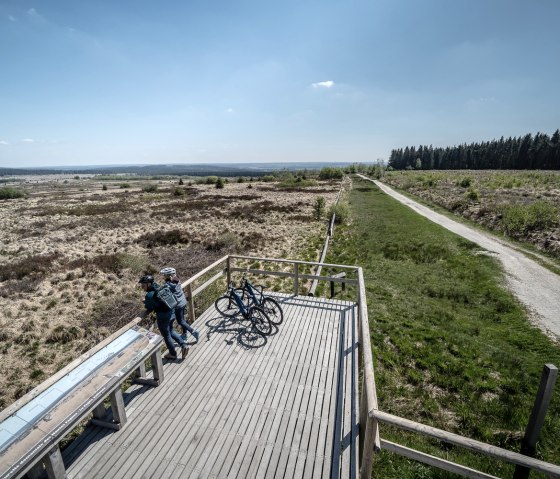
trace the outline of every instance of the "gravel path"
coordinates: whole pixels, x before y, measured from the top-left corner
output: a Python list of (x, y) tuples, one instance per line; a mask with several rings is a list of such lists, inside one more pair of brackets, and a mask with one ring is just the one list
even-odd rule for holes
[(396, 199), (421, 215), (451, 231), (467, 239), (476, 243), (497, 257), (503, 265), (506, 275), (507, 286), (527, 308), (533, 321), (549, 335), (560, 338), (560, 276), (553, 273), (536, 262), (493, 236), (459, 223), (420, 204), (397, 192), (383, 183), (358, 175), (376, 184), (382, 191)]

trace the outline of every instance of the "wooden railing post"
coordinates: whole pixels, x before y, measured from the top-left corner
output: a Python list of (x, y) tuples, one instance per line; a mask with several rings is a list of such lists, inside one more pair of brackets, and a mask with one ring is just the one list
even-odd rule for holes
[[(533, 408), (522, 443), (520, 453), (528, 456), (533, 457), (536, 449), (536, 444), (538, 440), (544, 421), (551, 399), (558, 372), (558, 368), (552, 364), (545, 364), (541, 377), (540, 385), (535, 400)], [(530, 472), (529, 468), (517, 465), (514, 474), (514, 479), (528, 479)]]
[(188, 309), (188, 316), (189, 322), (190, 324), (194, 323), (195, 319), (195, 312), (193, 298), (192, 283), (189, 283), (186, 288), (187, 305)]
[(64, 479), (67, 477), (65, 468), (59, 447), (57, 444), (44, 458), (46, 472), (49, 479)]
[(231, 262), (230, 257), (228, 254), (226, 261), (226, 272), (227, 282), (227, 286), (228, 288), (231, 282)]
[(298, 296), (299, 292), (299, 263), (294, 263), (294, 296)]
[(360, 473), (360, 479), (370, 479), (373, 464), (373, 460), (375, 449), (376, 422), (373, 416), (368, 413), (366, 416), (366, 424), (365, 428), (363, 449), (361, 458)]

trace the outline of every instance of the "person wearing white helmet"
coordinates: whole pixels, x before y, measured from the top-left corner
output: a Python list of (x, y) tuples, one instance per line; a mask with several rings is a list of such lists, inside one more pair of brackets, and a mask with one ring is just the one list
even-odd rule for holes
[(186, 340), (188, 336), (188, 331), (192, 334), (197, 344), (199, 340), (199, 332), (197, 331), (185, 321), (185, 309), (187, 301), (182, 288), (180, 280), (177, 276), (175, 267), (165, 267), (159, 272), (164, 276), (166, 284), (174, 294), (177, 301), (177, 305), (175, 309), (175, 318), (183, 331), (181, 339)]

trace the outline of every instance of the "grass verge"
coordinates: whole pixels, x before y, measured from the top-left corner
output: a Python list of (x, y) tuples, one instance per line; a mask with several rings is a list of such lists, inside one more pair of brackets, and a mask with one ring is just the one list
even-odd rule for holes
[[(545, 362), (560, 365), (560, 347), (529, 323), (523, 309), (504, 287), (502, 271), (494, 258), (478, 254), (478, 246), (436, 225), (384, 194), (371, 183), (357, 179), (349, 196), (352, 223), (338, 228), (326, 262), (361, 265), (364, 269), (378, 394), (382, 410), (518, 452)], [(511, 477), (514, 467), (446, 444), (382, 427), (382, 437), (498, 476)], [(377, 478), (444, 478), (456, 476), (405, 459), (388, 452), (383, 452), (375, 458), (374, 466)], [(560, 388), (556, 387), (538, 447), (537, 458), (556, 463), (560, 455)]]

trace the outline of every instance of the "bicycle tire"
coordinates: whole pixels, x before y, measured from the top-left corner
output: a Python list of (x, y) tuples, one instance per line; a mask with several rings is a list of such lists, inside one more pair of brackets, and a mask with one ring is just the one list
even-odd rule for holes
[(216, 309), (222, 316), (227, 317), (235, 317), (240, 313), (239, 308), (234, 299), (229, 295), (225, 295), (220, 297), (216, 300), (214, 304)]
[(264, 335), (269, 335), (272, 331), (272, 325), (268, 316), (263, 309), (259, 307), (252, 306), (249, 311), (248, 318), (251, 322), (254, 329)]
[(271, 323), (276, 325), (280, 325), (283, 321), (283, 311), (279, 303), (274, 299), (270, 297), (265, 297), (260, 305), (267, 315)]

